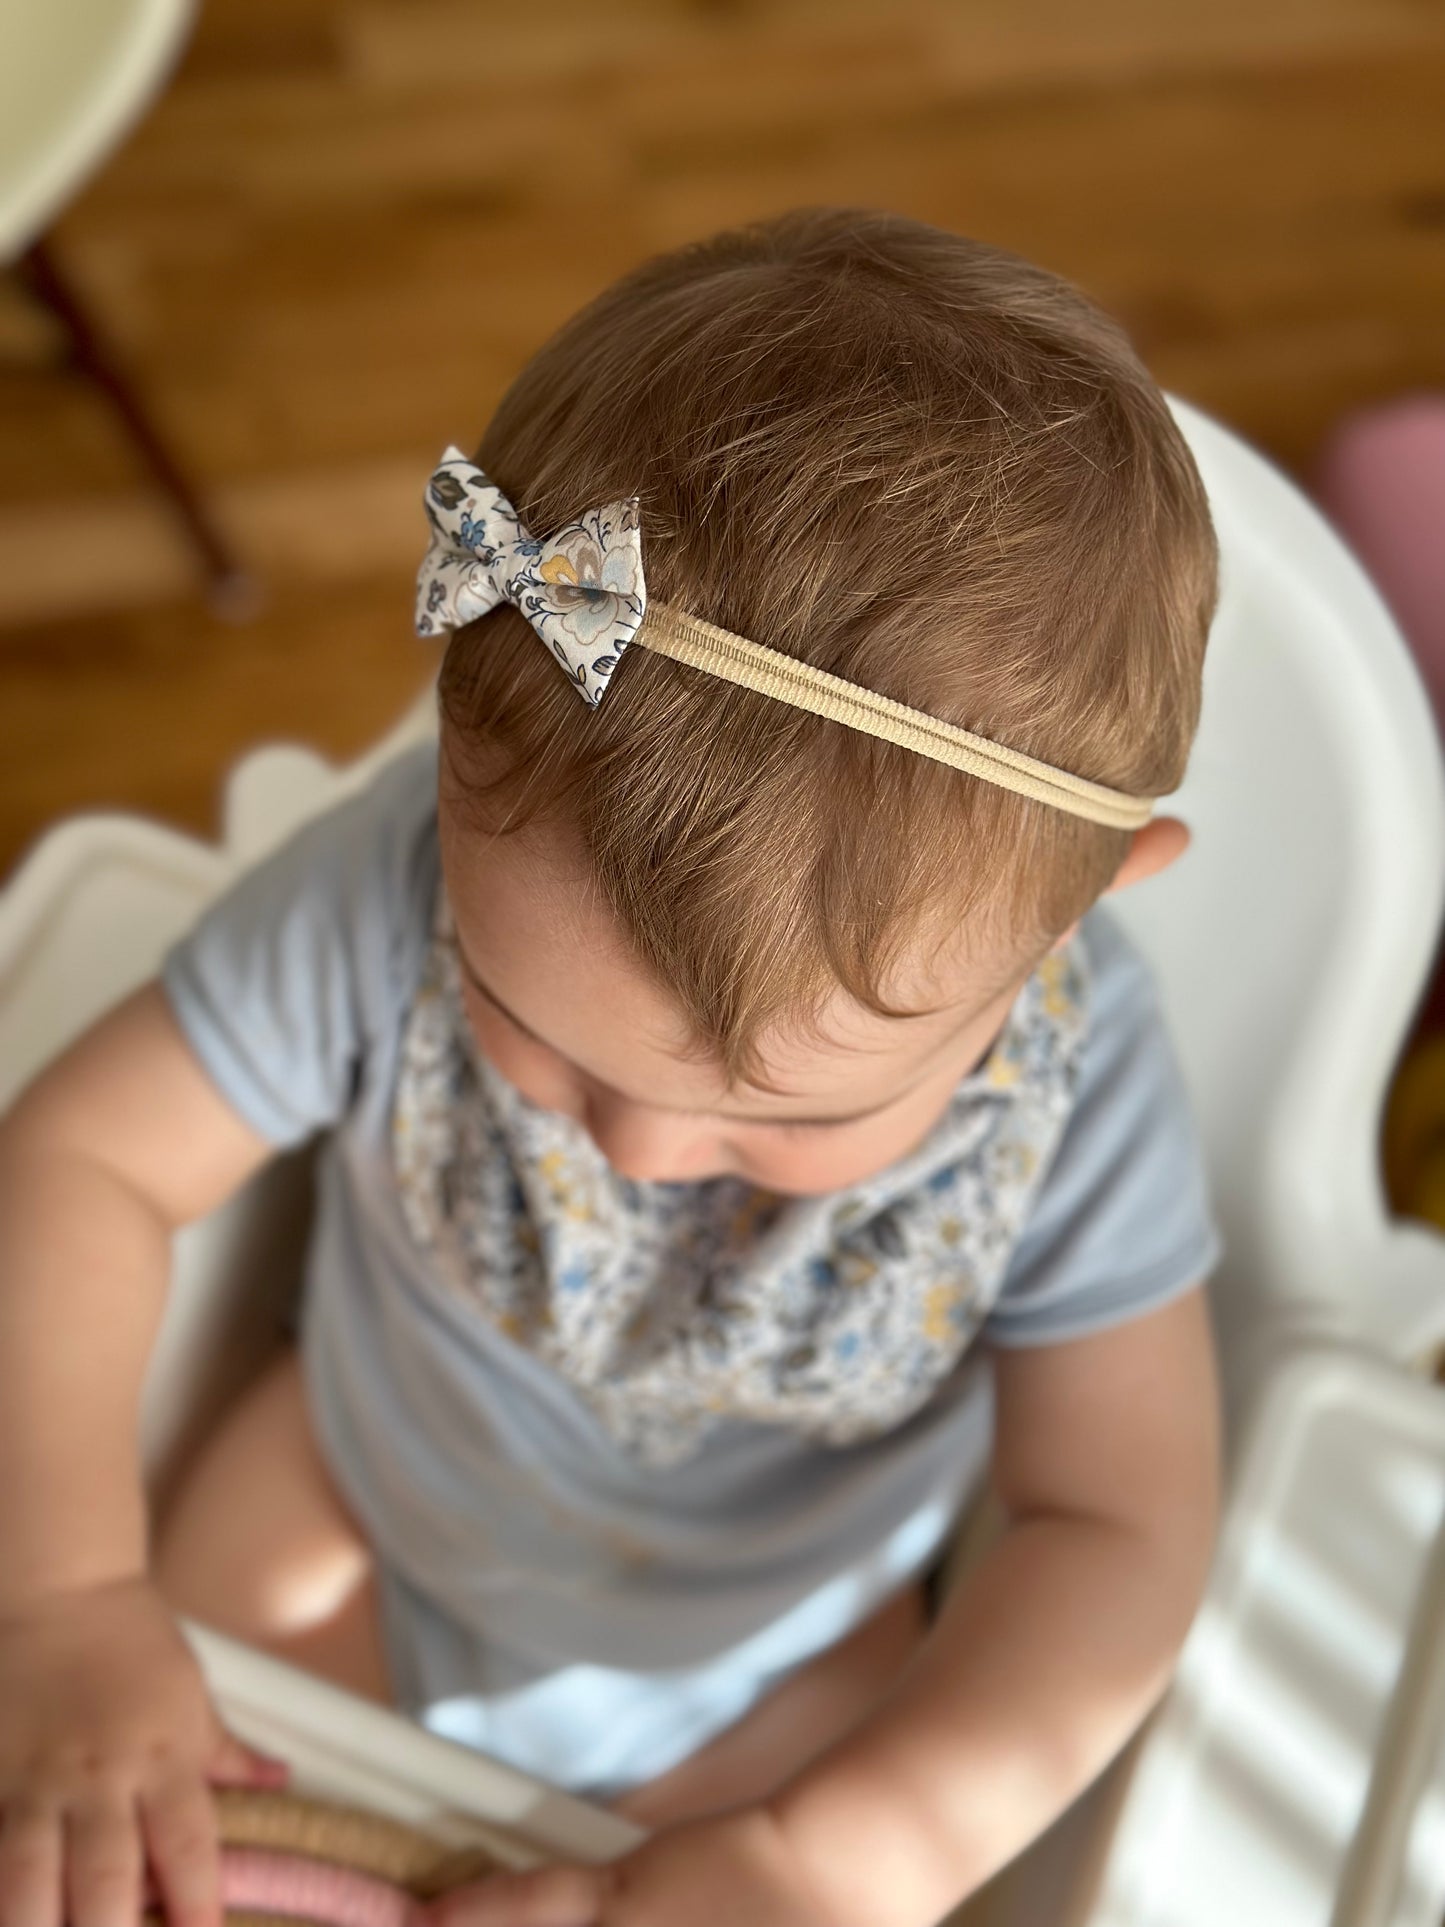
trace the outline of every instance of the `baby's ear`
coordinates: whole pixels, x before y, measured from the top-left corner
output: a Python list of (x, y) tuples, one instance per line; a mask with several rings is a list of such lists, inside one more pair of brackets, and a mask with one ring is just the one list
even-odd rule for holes
[[(1167, 816), (1154, 818), (1134, 832), (1128, 852), (1104, 894), (1112, 893), (1164, 870), (1184, 853), (1192, 839), (1190, 829), (1179, 819)], [(1054, 951), (1064, 948), (1080, 927), (1077, 920), (1050, 945)]]
[(1182, 856), (1192, 838), (1188, 826), (1179, 819), (1169, 816), (1161, 816), (1152, 819), (1134, 832), (1129, 849), (1105, 895), (1114, 892), (1161, 872)]

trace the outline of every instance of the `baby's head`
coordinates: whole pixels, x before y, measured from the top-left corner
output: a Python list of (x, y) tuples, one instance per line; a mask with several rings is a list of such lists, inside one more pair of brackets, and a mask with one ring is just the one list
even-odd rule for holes
[[(1203, 652), (1216, 594), (1216, 548), (1201, 480), (1164, 400), (1119, 329), (1064, 281), (1003, 251), (899, 217), (857, 210), (804, 210), (652, 259), (599, 296), (538, 352), (505, 396), (475, 456), (538, 537), (598, 505), (637, 495), (647, 595), (1076, 775), (1137, 795), (1163, 795), (1180, 782), (1198, 719)], [(647, 1181), (738, 1175), (778, 1192), (826, 1192), (888, 1165), (918, 1142), (989, 1047), (1027, 976), (1101, 894), (1164, 867), (1188, 842), (1182, 825), (1160, 816), (1134, 832), (1106, 827), (635, 646), (626, 653), (599, 708), (588, 710), (523, 616), (508, 604), (453, 634), (442, 669), (441, 846), (473, 1026), (487, 1058), (532, 1101), (582, 1120), (616, 1170)]]

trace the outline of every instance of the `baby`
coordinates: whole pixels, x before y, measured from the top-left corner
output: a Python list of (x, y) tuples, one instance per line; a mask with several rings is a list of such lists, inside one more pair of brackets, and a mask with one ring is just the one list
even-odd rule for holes
[[(1196, 725), (1217, 558), (1203, 487), (1164, 401), (1118, 329), (1065, 282), (998, 249), (866, 210), (803, 210), (651, 259), (581, 311), (522, 370), (471, 459), (451, 448), (430, 480), (416, 626), (445, 635), (439, 731), (241, 880), (168, 955), (161, 978), (104, 1018), (18, 1099), (0, 1138), (0, 1927), (130, 1924), (146, 1858), (177, 1927), (214, 1921), (216, 1865), (208, 1783), (275, 1772), (222, 1731), (172, 1614), (185, 1612), (403, 1708), (432, 1729), (621, 1809), (657, 1831), (608, 1869), (562, 1868), (467, 1890), (436, 1909), (451, 1926), (926, 1927), (1035, 1837), (1115, 1753), (1161, 1692), (1203, 1586), (1216, 1510), (1216, 1396), (1203, 1286), (1220, 1249), (1194, 1130), (1147, 972), (1100, 897), (1164, 869), (1189, 836), (1151, 804), (1180, 783)], [(149, 1543), (134, 1424), (175, 1228), (213, 1209), (279, 1150), (326, 1132), (299, 1328), (209, 1441)], [(937, 1584), (962, 1509), (989, 1479), (1003, 1525), (961, 1584)]]

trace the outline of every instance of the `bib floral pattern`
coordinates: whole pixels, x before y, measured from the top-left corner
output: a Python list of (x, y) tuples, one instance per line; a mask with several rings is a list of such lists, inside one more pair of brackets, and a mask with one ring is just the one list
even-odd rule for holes
[(407, 1223), (445, 1283), (506, 1336), (564, 1375), (624, 1451), (647, 1466), (672, 1466), (696, 1454), (714, 1426), (729, 1420), (787, 1427), (824, 1445), (845, 1448), (904, 1424), (951, 1374), (998, 1295), (1012, 1251), (1072, 1107), (1087, 1022), (1088, 967), (1078, 939), (1046, 957), (1023, 986), (987, 1059), (958, 1085), (938, 1123), (910, 1154), (855, 1186), (817, 1198), (780, 1197), (733, 1178), (645, 1185), (615, 1174), (579, 1123), (529, 1104), (479, 1053), (466, 1018), (444, 891), (440, 895), (430, 950), (405, 1029), (392, 1120), (392, 1149)]

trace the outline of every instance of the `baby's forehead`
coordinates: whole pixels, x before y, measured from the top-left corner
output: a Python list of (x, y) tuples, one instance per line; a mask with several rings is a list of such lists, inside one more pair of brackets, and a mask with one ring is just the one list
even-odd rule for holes
[(884, 990), (887, 1009), (871, 1009), (839, 983), (826, 991), (813, 1009), (783, 1018), (760, 1035), (760, 1054), (772, 1075), (784, 1080), (834, 1060), (865, 1060), (944, 1040), (975, 1019), (997, 994), (998, 986), (983, 990), (969, 974), (902, 968)]
[(639, 954), (607, 900), (579, 842), (538, 827), (496, 836), (479, 829), (465, 806), (449, 808), (444, 785), (441, 824), (442, 854), (454, 924), (464, 963), (487, 996), (523, 1029), (618, 1088), (663, 1085), (683, 1108), (726, 1099), (730, 1106), (750, 1100), (775, 1107), (782, 1095), (824, 1103), (845, 1091), (887, 1087), (914, 1072), (994, 1003), (1002, 988), (1028, 974), (1015, 958), (971, 931), (940, 927), (912, 932), (884, 976), (874, 1008), (835, 979), (818, 984), (806, 1006), (775, 1014), (758, 1026), (746, 1073), (726, 1071), (711, 1044), (690, 1020), (686, 1004)]

